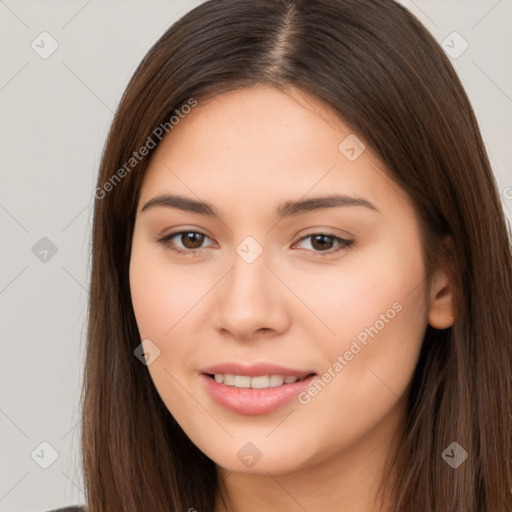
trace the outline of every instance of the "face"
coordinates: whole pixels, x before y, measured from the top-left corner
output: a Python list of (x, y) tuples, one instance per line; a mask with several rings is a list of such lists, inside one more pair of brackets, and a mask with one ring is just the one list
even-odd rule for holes
[(322, 463), (403, 417), (404, 397), (417, 362), (428, 317), (428, 299), (418, 222), (408, 197), (386, 173), (371, 149), (314, 97), (293, 88), (285, 93), (263, 85), (219, 95), (193, 109), (166, 137), (155, 151), (143, 182), (134, 231), (130, 268), (132, 301), (140, 335), (150, 359), (147, 369), (163, 402), (195, 445), (220, 466), (231, 471), (282, 474)]

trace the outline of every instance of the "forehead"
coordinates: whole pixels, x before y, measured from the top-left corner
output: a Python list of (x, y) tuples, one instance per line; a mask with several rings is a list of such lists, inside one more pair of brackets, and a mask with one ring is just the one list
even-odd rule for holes
[(143, 181), (141, 201), (161, 193), (177, 192), (202, 198), (215, 205), (262, 203), (275, 203), (307, 196), (334, 193), (364, 196), (374, 204), (379, 203), (386, 210), (386, 202), (408, 202), (406, 195), (394, 184), (373, 152), (346, 124), (318, 99), (299, 89), (290, 89), (285, 92), (268, 86), (255, 86), (250, 88), (227, 92), (203, 102), (199, 99), (196, 107), (180, 121), (158, 146), (152, 157)]

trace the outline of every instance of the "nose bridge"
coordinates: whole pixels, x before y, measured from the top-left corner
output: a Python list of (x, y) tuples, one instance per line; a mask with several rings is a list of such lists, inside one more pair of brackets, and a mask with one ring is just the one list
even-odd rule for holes
[(253, 248), (249, 247), (249, 250), (245, 253), (241, 250), (248, 247), (239, 246), (236, 254), (233, 259), (232, 269), (228, 281), (228, 294), (236, 298), (238, 303), (262, 301), (268, 294), (266, 288), (269, 284), (268, 276), (269, 272), (268, 267), (267, 254), (262, 252), (256, 256)]
[(273, 275), (266, 266), (270, 264), (267, 253), (262, 250), (257, 256), (249, 243), (249, 249), (241, 243), (241, 248), (247, 251), (240, 251), (240, 245), (233, 258), (231, 270), (224, 281), (216, 307), (216, 318), (217, 328), (228, 331), (237, 337), (247, 338), (260, 329), (281, 330), (287, 325), (287, 313), (273, 284)]

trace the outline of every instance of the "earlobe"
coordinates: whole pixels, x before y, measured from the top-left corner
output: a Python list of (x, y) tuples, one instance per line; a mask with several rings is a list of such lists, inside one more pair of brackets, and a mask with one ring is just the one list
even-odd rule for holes
[(428, 312), (428, 322), (434, 329), (445, 329), (451, 327), (454, 321), (454, 292), (452, 283), (445, 272), (441, 272), (436, 275), (431, 287), (430, 298)]

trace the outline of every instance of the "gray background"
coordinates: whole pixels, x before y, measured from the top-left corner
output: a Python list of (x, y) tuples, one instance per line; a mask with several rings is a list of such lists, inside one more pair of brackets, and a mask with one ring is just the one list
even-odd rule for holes
[[(0, 511), (34, 512), (84, 501), (79, 449), (79, 397), (84, 350), (91, 214), (96, 173), (109, 124), (127, 81), (148, 49), (175, 19), (200, 2), (183, 0), (149, 1), (92, 0), (54, 1), (0, 0), (0, 52), (2, 60), (0, 79), (1, 136), (0, 156), (1, 180), (0, 197), (0, 221), (2, 237), (0, 268), (1, 354), (0, 377)], [(512, 45), (512, 0), (435, 1), (423, 0), (403, 0), (406, 5), (446, 47), (473, 104), (489, 152), (507, 216), (512, 219), (511, 125), (512, 115), (512, 69), (510, 56)], [(50, 36), (39, 36), (46, 30), (59, 45), (55, 52), (43, 59), (53, 46)]]

